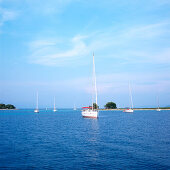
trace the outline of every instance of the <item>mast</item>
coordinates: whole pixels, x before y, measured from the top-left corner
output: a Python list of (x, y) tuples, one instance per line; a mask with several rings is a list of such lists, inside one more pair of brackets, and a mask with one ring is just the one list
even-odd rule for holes
[(157, 96), (158, 108), (159, 110), (159, 96)]
[(129, 81), (129, 89), (130, 99), (130, 104), (131, 102), (130, 106), (132, 106), (129, 108), (133, 109), (133, 104), (132, 95), (130, 83)]
[(55, 96), (54, 98), (54, 111), (55, 109)]
[[(94, 55), (94, 51), (93, 54), (93, 82), (95, 95), (95, 102), (97, 106), (97, 91), (96, 80), (95, 67)], [(92, 102), (92, 111), (93, 109), (93, 100)]]
[(72, 109), (76, 110), (76, 107), (74, 102), (74, 108)]
[(37, 111), (38, 109), (38, 91), (37, 93), (37, 97), (36, 106)]

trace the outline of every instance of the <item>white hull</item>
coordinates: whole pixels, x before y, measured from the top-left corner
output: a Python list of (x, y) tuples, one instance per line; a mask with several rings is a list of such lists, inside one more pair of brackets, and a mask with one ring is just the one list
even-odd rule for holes
[(52, 111), (56, 112), (58, 110), (55, 109)]
[(89, 110), (83, 110), (82, 112), (82, 116), (86, 118), (98, 118), (98, 111), (96, 110), (91, 110), (87, 109)]
[(37, 109), (34, 110), (35, 113), (39, 113), (39, 110)]
[(124, 112), (132, 113), (133, 111), (133, 109), (125, 109)]
[(161, 109), (156, 109), (156, 111), (161, 111)]

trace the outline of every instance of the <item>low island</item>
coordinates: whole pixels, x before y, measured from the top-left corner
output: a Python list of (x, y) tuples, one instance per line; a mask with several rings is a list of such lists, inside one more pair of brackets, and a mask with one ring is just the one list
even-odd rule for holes
[(0, 108), (1, 110), (12, 109), (16, 109), (16, 107), (15, 106), (11, 104), (6, 104), (8, 105), (4, 104), (0, 104)]

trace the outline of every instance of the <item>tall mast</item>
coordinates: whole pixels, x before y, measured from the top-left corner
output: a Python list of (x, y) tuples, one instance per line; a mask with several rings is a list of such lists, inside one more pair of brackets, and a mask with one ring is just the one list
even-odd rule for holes
[(55, 109), (55, 96), (54, 98), (54, 111)]
[(129, 81), (129, 89), (130, 97), (131, 109), (133, 109), (133, 104), (132, 95), (130, 83)]
[(38, 109), (38, 91), (37, 93), (37, 97), (36, 106), (37, 111)]
[(157, 96), (158, 108), (159, 110), (159, 96)]
[[(95, 102), (97, 106), (97, 93), (96, 80), (95, 67), (94, 56), (94, 52), (93, 54), (93, 80), (94, 84), (95, 98)], [(92, 108), (93, 110), (93, 106), (92, 104)]]

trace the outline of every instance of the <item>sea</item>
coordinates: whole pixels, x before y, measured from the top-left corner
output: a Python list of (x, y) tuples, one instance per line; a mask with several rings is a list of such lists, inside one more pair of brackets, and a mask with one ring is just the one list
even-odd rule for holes
[(42, 110), (38, 113), (34, 113), (33, 110), (24, 109), (22, 110), (0, 110), (0, 169), (6, 170), (7, 169), (61, 169), (95, 169), (99, 170), (108, 169), (123, 169), (156, 170), (170, 169), (170, 111), (134, 111), (134, 113), (125, 113), (121, 111), (100, 111), (98, 119), (83, 118), (81, 115), (81, 110), (65, 109), (59, 109), (55, 113), (51, 110)]

